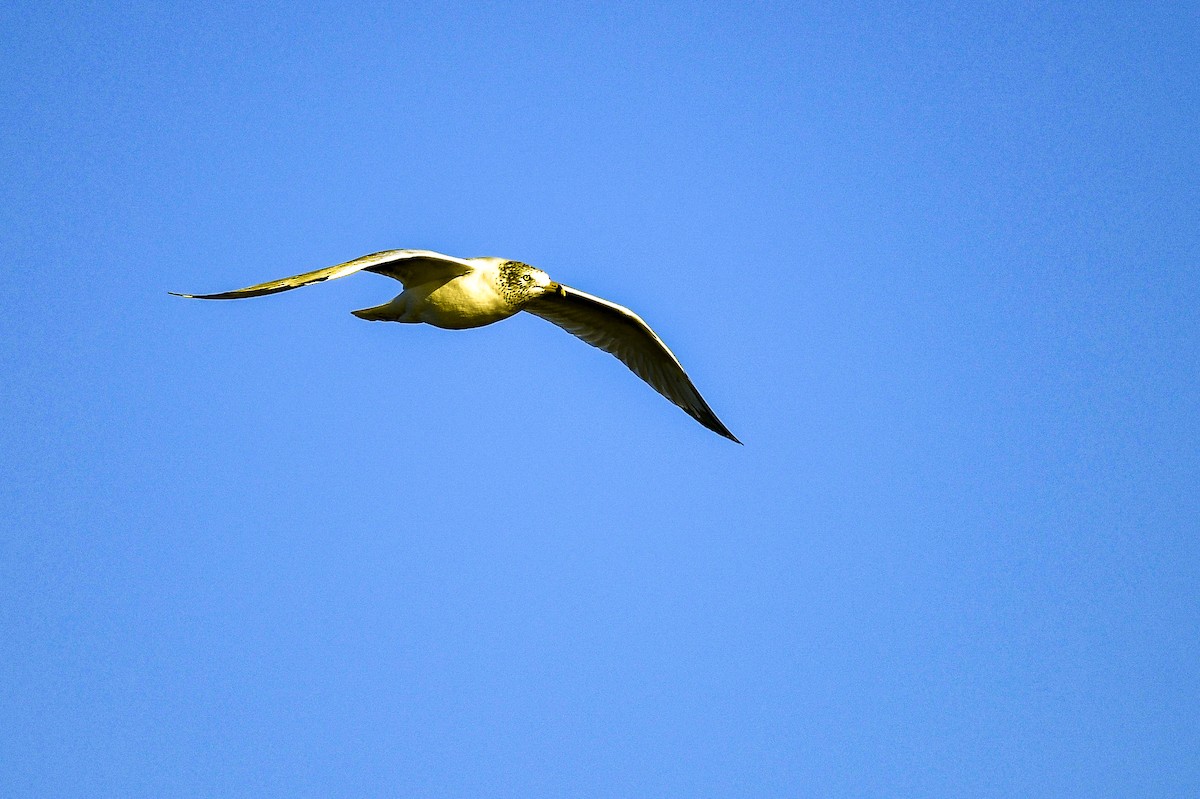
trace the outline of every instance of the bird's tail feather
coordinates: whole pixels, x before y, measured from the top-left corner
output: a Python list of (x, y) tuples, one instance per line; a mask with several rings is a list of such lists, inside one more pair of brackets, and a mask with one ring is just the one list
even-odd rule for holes
[(369, 321), (409, 321), (404, 318), (407, 312), (407, 303), (398, 297), (387, 303), (372, 307), (352, 311), (353, 316)]
[(354, 316), (369, 321), (386, 321), (390, 319), (391, 315), (387, 304), (383, 305), (351, 311)]

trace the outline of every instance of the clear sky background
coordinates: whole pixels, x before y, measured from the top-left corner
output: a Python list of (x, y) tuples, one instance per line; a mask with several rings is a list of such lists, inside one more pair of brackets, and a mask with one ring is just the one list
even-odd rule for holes
[[(1200, 12), (1195, 4), (737, 4), (342, 4), (271, 5), (6, 3), (0, 11), (0, 788), (4, 796), (854, 797), (1193, 796), (1200, 794), (1200, 137)], [(526, 260), (563, 282), (632, 307), (659, 330), (744, 448), (706, 431), (607, 356), (531, 315), (466, 333), (360, 322), (348, 311), (388, 300), (400, 287), (374, 274), (237, 304), (188, 302), (166, 292), (226, 290), (399, 246)]]

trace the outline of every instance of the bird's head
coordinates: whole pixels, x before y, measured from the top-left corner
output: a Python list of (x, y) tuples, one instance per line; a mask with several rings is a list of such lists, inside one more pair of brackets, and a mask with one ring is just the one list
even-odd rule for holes
[(544, 295), (562, 293), (562, 287), (550, 279), (549, 275), (543, 271), (527, 264), (515, 261), (505, 261), (500, 265), (498, 282), (500, 290), (506, 301), (517, 307), (523, 306), (530, 301)]

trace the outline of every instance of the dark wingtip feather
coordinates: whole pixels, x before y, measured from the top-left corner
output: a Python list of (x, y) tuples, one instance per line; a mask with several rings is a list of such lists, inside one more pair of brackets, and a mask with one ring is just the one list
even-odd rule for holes
[(717, 425), (705, 424), (706, 427), (716, 433), (744, 447), (744, 444), (722, 424), (718, 422)]
[(194, 299), (222, 299), (226, 298), (225, 294), (199, 295), (186, 293), (168, 292), (169, 295), (180, 297)]
[(745, 446), (708, 408), (708, 414), (698, 413), (685, 409), (690, 415), (703, 426), (719, 435), (740, 445)]

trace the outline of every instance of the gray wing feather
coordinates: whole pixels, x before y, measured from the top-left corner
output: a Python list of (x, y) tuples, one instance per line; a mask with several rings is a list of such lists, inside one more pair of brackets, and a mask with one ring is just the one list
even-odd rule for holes
[(406, 287), (438, 279), (447, 279), (473, 271), (472, 265), (465, 260), (426, 250), (389, 250), (371, 254), (343, 263), (301, 274), (259, 284), (236, 290), (211, 294), (183, 294), (169, 292), (177, 296), (202, 299), (236, 299), (263, 296), (346, 276), (364, 270), (387, 276), (402, 282)]
[(562, 292), (543, 295), (528, 303), (524, 310), (551, 322), (584, 341), (615, 356), (647, 383), (707, 428), (737, 443), (741, 443), (717, 417), (695, 387), (672, 352), (641, 318), (627, 308), (562, 285)]

